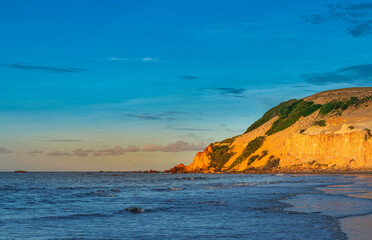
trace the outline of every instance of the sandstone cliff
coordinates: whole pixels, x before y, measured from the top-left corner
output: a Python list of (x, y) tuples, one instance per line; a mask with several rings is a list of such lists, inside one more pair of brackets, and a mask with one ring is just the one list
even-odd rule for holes
[(372, 170), (372, 136), (371, 132), (372, 126), (372, 88), (349, 88), (322, 92), (299, 100), (291, 100), (283, 103), (271, 109), (260, 119), (250, 126), (244, 134), (227, 139), (220, 142), (212, 143), (202, 152), (197, 153), (192, 164), (183, 167), (180, 171), (195, 172), (264, 172), (297, 171), (328, 171), (351, 170)]

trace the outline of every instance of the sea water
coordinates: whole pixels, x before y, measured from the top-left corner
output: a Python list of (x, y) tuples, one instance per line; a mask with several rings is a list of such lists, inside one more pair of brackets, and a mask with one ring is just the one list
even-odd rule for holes
[[(340, 226), (340, 218), (371, 213), (372, 209), (371, 200), (350, 197), (344, 194), (332, 194), (320, 189), (335, 186), (347, 186), (353, 183), (355, 176), (333, 175), (260, 175), (214, 174), (124, 173), (94, 173), (68, 172), (48, 173), (29, 172), (31, 173), (0, 173), (0, 239), (319, 239), (348, 239)], [(143, 208), (144, 212), (135, 213), (127, 210), (132, 207)], [(338, 209), (335, 203), (343, 204)]]

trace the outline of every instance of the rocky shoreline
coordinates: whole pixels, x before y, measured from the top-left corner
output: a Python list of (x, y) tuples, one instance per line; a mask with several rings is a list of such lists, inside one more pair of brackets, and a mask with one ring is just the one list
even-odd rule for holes
[(358, 170), (350, 169), (342, 170), (320, 169), (285, 169), (283, 168), (279, 169), (263, 170), (257, 169), (253, 170), (237, 171), (212, 171), (208, 170), (196, 171), (188, 171), (184, 168), (180, 168), (179, 165), (178, 165), (173, 168), (168, 170), (163, 171), (165, 172), (169, 172), (173, 174), (182, 173), (191, 173), (214, 174), (313, 174), (317, 175), (340, 174), (372, 174), (372, 169), (370, 170)]

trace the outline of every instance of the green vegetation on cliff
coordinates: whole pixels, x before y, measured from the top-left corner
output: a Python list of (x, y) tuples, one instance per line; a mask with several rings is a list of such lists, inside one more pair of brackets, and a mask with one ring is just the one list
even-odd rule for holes
[(262, 170), (270, 170), (274, 168), (279, 166), (280, 160), (279, 158), (276, 158), (272, 155), (266, 163), (261, 169)]
[(218, 171), (220, 171), (222, 166), (235, 154), (231, 152), (227, 152), (229, 151), (229, 147), (226, 145), (212, 145), (213, 152), (210, 155), (211, 162), (209, 167), (211, 168), (215, 168)]
[(250, 165), (251, 164), (258, 159), (259, 155), (252, 155), (248, 160), (248, 164), (246, 165)]
[(354, 105), (357, 101), (358, 103), (358, 98), (354, 97), (353, 97), (349, 99), (351, 100), (345, 101), (334, 101), (326, 103), (321, 107), (319, 113), (322, 115), (326, 115), (334, 110), (346, 110), (349, 106)]
[(249, 132), (259, 127), (274, 117), (278, 116), (279, 118), (275, 121), (270, 129), (266, 134), (270, 135), (285, 129), (289, 127), (299, 120), (298, 119), (302, 116), (305, 117), (311, 114), (320, 108), (322, 106), (319, 104), (315, 104), (312, 102), (301, 100), (291, 99), (293, 100), (286, 101), (271, 109), (263, 115), (263, 117), (258, 120), (251, 125), (245, 133)]
[(345, 110), (351, 106), (359, 106), (362, 104), (366, 103), (372, 99), (372, 96), (368, 96), (370, 97), (367, 97), (359, 99), (356, 97), (351, 97), (349, 100), (345, 101), (334, 101), (326, 103), (321, 107), (319, 113), (324, 116), (333, 111), (336, 110), (344, 111)]
[(367, 129), (363, 129), (366, 131), (365, 140), (367, 140), (372, 137), (372, 134), (370, 129), (366, 128)]
[(220, 142), (221, 143), (225, 143), (229, 144), (233, 143), (238, 136), (241, 136), (239, 135), (237, 136), (233, 136), (235, 137), (228, 138)]
[(252, 155), (248, 160), (248, 164), (246, 165), (249, 165), (253, 163), (254, 161), (259, 160), (266, 156), (268, 153), (267, 149), (266, 151), (265, 149), (261, 154), (262, 155)]
[(267, 135), (271, 135), (283, 130), (291, 126), (295, 123), (301, 118), (299, 117), (305, 117), (311, 114), (320, 108), (322, 106), (319, 104), (315, 104), (312, 102), (301, 100), (299, 100), (285, 105), (280, 108), (279, 117), (272, 125), (270, 129), (266, 132)]
[(264, 136), (260, 136), (258, 137), (257, 137), (248, 143), (248, 144), (241, 155), (229, 166), (229, 169), (231, 169), (241, 163), (262, 146), (265, 139), (265, 137)]
[(321, 120), (314, 122), (314, 126), (316, 126), (325, 127), (326, 125), (326, 121), (324, 120)]
[(273, 117), (278, 116), (282, 108), (293, 103), (297, 101), (296, 99), (291, 99), (291, 100), (284, 102), (281, 103), (277, 106), (272, 108), (263, 115), (260, 119), (255, 122), (249, 127), (245, 133), (249, 132), (256, 129), (273, 118)]
[(310, 101), (299, 100), (293, 99), (282, 103), (266, 112), (260, 119), (255, 122), (249, 127), (245, 133), (249, 132), (256, 129), (273, 118), (278, 116), (279, 118), (273, 123), (271, 127), (266, 133), (267, 135), (271, 135), (281, 131), (291, 126), (298, 121), (301, 117), (305, 117), (313, 113), (319, 109), (319, 113), (324, 116), (333, 111), (336, 110), (342, 111), (345, 110), (351, 106), (358, 106), (364, 103), (366, 103), (372, 100), (372, 96), (370, 96), (365, 98), (359, 99), (356, 97), (352, 97), (346, 101), (335, 101), (329, 102), (323, 105), (319, 104), (315, 104)]

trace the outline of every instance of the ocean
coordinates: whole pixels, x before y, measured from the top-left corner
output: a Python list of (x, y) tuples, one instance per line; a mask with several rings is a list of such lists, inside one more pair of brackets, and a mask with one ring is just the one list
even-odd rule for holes
[[(18, 173), (2, 172), (0, 176), (0, 239), (318, 239), (348, 239), (348, 235), (341, 226), (342, 220), (359, 216), (365, 216), (372, 213), (372, 200), (362, 196), (372, 192), (371, 177), (361, 178), (356, 175), (275, 175), (213, 174), (194, 174), (91, 172), (38, 172)], [(137, 212), (127, 210), (134, 207), (141, 209)]]

